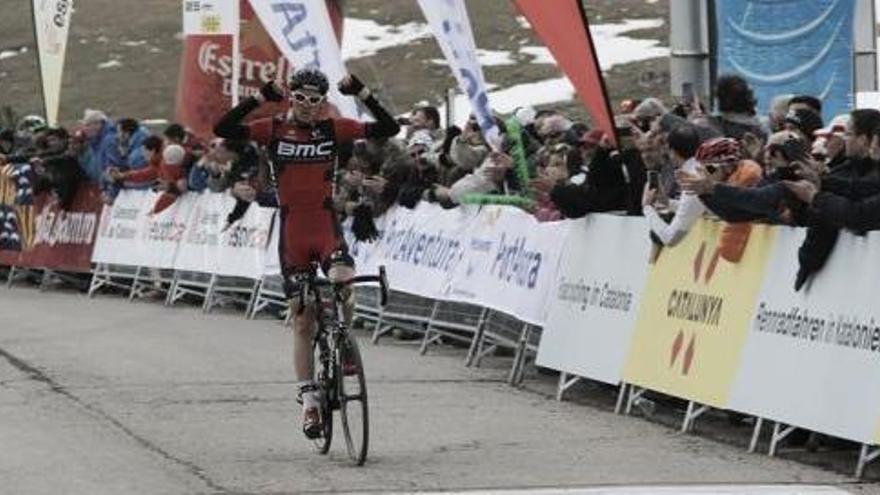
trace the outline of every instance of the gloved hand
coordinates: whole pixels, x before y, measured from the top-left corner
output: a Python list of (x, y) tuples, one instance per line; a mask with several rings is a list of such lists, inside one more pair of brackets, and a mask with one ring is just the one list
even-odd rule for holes
[(349, 74), (339, 82), (338, 87), (340, 93), (344, 95), (349, 95), (353, 96), (358, 95), (365, 87), (364, 83), (355, 76), (351, 74)]
[(260, 93), (266, 101), (273, 102), (279, 102), (283, 101), (284, 97), (280, 90), (273, 81), (269, 81), (260, 88)]
[(352, 231), (355, 237), (358, 241), (370, 243), (378, 239), (378, 232), (375, 224), (373, 220), (372, 209), (368, 204), (360, 204), (354, 208), (353, 214)]

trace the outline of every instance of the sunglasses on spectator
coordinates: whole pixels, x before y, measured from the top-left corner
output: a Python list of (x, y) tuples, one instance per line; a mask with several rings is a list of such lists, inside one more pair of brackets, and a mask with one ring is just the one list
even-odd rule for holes
[(307, 103), (311, 105), (316, 105), (324, 101), (325, 97), (323, 96), (310, 96), (300, 92), (292, 92), (292, 97), (296, 102), (301, 103)]

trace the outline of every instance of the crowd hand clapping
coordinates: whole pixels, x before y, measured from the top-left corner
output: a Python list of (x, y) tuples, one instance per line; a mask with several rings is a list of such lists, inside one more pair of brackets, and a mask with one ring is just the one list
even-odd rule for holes
[(235, 198), (245, 201), (250, 202), (256, 200), (256, 189), (247, 182), (245, 181), (239, 181), (234, 184), (232, 189), (232, 193)]
[(116, 181), (120, 181), (124, 179), (124, 175), (119, 168), (115, 167), (110, 167), (107, 172), (107, 174), (111, 180)]
[(344, 173), (343, 179), (349, 186), (354, 187), (360, 187), (365, 179), (363, 172), (356, 170), (351, 170)]
[(387, 180), (380, 176), (370, 176), (372, 177), (367, 177), (362, 180), (362, 184), (366, 189), (374, 194), (381, 194), (387, 184)]
[(501, 152), (492, 152), (487, 159), (483, 166), (485, 171), (492, 182), (501, 182), (508, 170), (512, 168), (513, 164), (513, 158), (506, 154)]

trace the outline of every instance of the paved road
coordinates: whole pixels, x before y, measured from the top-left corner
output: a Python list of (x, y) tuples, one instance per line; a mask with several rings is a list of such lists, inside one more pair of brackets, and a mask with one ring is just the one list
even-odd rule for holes
[[(504, 370), (465, 369), (458, 351), (420, 357), (411, 344), (363, 344), (373, 409), (373, 445), (367, 467), (349, 468), (339, 446), (327, 457), (317, 457), (299, 433), (289, 366), (289, 335), (274, 321), (247, 322), (238, 314), (203, 315), (192, 308), (167, 309), (155, 303), (128, 303), (112, 295), (90, 300), (76, 293), (0, 288), (0, 494), (257, 494), (447, 490), (454, 491), (541, 487), (595, 487), (581, 493), (685, 493), (674, 485), (689, 485), (687, 494), (720, 492), (722, 484), (772, 484), (771, 488), (753, 488), (751, 493), (806, 493), (877, 492), (877, 485), (856, 485), (847, 477), (799, 463), (747, 454), (741, 449), (634, 418), (622, 417), (593, 407), (553, 401), (538, 393), (513, 389), (504, 384)], [(823, 485), (808, 492), (800, 485)], [(534, 493), (564, 493), (545, 489)]]

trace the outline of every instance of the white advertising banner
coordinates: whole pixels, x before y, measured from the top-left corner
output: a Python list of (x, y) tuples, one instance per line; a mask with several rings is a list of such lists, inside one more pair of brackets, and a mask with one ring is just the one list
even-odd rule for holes
[(187, 226), (193, 204), (192, 198), (188, 195), (183, 197), (157, 215), (149, 215), (159, 194), (149, 191), (123, 191), (117, 198), (113, 206), (104, 208), (92, 258), (92, 262), (161, 268), (173, 268), (179, 245)]
[(150, 191), (122, 191), (112, 206), (104, 209), (93, 255), (93, 262), (175, 269), (259, 279), (263, 274), (274, 209), (252, 205), (244, 217), (224, 231), (225, 221), (235, 202), (230, 195), (215, 193), (188, 194), (181, 197), (171, 206), (157, 215), (149, 214), (158, 195)]
[(391, 288), (424, 297), (473, 303), (505, 312), (530, 323), (542, 325), (546, 295), (554, 280), (556, 268), (570, 222), (540, 223), (531, 215), (516, 208), (495, 206), (463, 207), (447, 210), (433, 204), (421, 203), (414, 209), (394, 208), (380, 220), (381, 238), (374, 243), (349, 242), (360, 273), (374, 273), (379, 265), (385, 265)]
[(328, 98), (338, 109), (344, 117), (358, 117), (359, 111), (354, 99), (340, 94), (336, 85), (347, 73), (343, 63), (339, 44), (334, 32), (328, 10), (325, 2), (312, 0), (251, 0), (251, 6), (266, 30), (279, 49), (295, 68), (313, 68), (321, 70), (331, 82)]
[(237, 31), (237, 23), (238, 19), (236, 7), (237, 0), (183, 0), (183, 35), (234, 35)]
[(576, 375), (613, 384), (620, 383), (624, 364), (630, 345), (648, 272), (651, 245), (643, 218), (590, 215), (585, 219), (574, 222), (567, 238), (553, 285), (549, 290), (545, 323), (537, 358), (537, 364)]
[(880, 273), (880, 234), (873, 233), (863, 237), (841, 233), (831, 258), (810, 283), (799, 292), (794, 292), (793, 285), (798, 268), (797, 253), (805, 235), (805, 229), (779, 228), (751, 327), (742, 354), (742, 360), (731, 392), (729, 407), (738, 411), (864, 443), (879, 444), (878, 425), (880, 418), (880, 387), (874, 386), (876, 377), (880, 376), (880, 307), (877, 303), (876, 274)]
[(512, 315), (526, 322), (538, 325), (543, 325), (546, 298), (554, 283), (560, 255), (572, 221), (540, 223), (530, 214), (517, 208), (497, 206), (483, 206), (475, 219), (469, 223), (468, 228), (460, 237), (464, 248), (464, 259), (453, 268), (450, 278), (439, 297), (487, 306)]
[(252, 204), (245, 215), (234, 224), (225, 230), (226, 218), (235, 206), (235, 201), (229, 194), (209, 193), (187, 195), (196, 199), (174, 263), (176, 269), (250, 278), (259, 278), (262, 274), (269, 240), (273, 209), (265, 208)]
[(495, 122), (488, 98), (488, 92), (481, 66), (477, 57), (477, 51), (468, 14), (464, 0), (418, 0), (424, 15), (461, 89), (468, 97), (473, 112), (488, 143), (495, 145), (500, 143), (499, 130)]
[(63, 70), (70, 23), (73, 9), (73, 0), (32, 0), (34, 26), (35, 28), (43, 95), (45, 106), (47, 123), (51, 126), (57, 125)]

